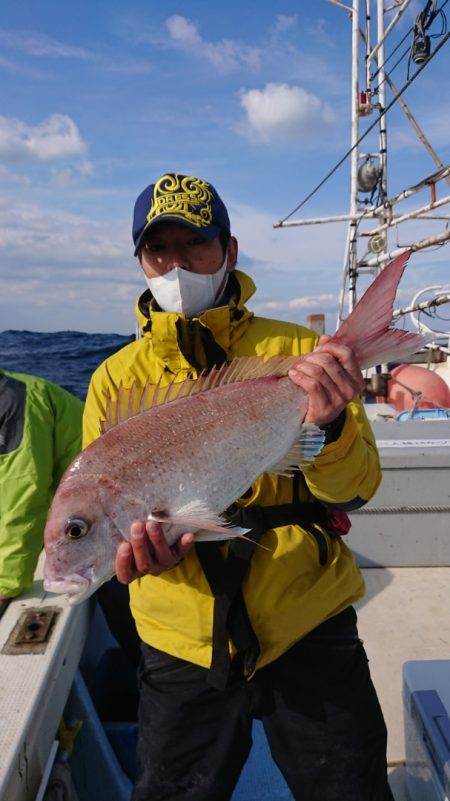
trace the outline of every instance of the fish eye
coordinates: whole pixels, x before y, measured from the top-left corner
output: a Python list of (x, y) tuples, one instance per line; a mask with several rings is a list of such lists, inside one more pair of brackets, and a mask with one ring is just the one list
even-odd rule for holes
[(87, 521), (81, 518), (74, 517), (68, 519), (65, 524), (64, 531), (65, 534), (68, 538), (76, 540), (81, 538), (87, 534), (89, 530), (89, 525)]

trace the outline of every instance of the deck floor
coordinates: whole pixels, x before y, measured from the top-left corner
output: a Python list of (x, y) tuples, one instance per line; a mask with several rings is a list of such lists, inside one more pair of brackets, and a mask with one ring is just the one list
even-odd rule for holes
[(387, 568), (367, 568), (363, 570), (368, 593), (357, 605), (360, 635), (364, 642), (369, 659), (372, 677), (381, 703), (388, 730), (388, 761), (390, 765), (391, 783), (396, 801), (407, 801), (403, 763), (405, 759), (405, 749), (403, 703), (403, 663), (410, 660), (422, 660), (443, 659), (450, 653), (450, 567), (393, 567)]

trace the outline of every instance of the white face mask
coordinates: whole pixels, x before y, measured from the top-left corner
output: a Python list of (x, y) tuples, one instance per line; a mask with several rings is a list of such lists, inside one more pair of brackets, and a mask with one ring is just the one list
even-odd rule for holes
[(179, 267), (174, 268), (164, 275), (151, 278), (145, 276), (146, 282), (162, 311), (184, 313), (189, 318), (217, 305), (223, 295), (223, 291), (217, 296), (226, 272), (228, 258), (226, 257), (224, 263), (216, 273), (210, 274), (202, 274), (194, 273)]

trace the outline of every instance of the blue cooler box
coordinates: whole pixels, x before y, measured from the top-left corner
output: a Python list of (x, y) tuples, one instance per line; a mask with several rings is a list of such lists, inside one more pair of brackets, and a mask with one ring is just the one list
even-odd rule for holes
[(407, 661), (403, 667), (403, 693), (406, 759), (406, 782), (410, 801), (450, 801), (450, 660)]

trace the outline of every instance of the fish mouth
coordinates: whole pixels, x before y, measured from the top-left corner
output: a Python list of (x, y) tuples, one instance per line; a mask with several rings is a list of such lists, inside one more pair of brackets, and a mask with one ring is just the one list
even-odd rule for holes
[(79, 603), (87, 598), (95, 591), (97, 583), (94, 576), (94, 566), (92, 565), (77, 573), (67, 576), (45, 577), (43, 585), (46, 592), (58, 594), (67, 594), (67, 600), (69, 605), (74, 605)]

